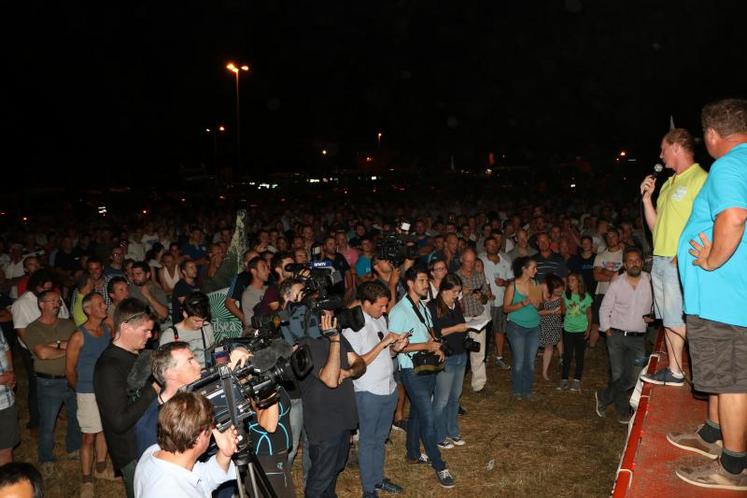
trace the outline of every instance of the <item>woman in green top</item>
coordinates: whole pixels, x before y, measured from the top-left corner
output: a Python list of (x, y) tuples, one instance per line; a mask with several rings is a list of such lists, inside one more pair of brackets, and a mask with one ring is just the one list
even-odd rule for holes
[(508, 286), (504, 295), (503, 309), (507, 316), (507, 335), (510, 342), (513, 355), (512, 382), (513, 396), (519, 400), (524, 398), (531, 399), (534, 370), (534, 360), (538, 349), (540, 317), (537, 309), (541, 304), (541, 289), (534, 279), (537, 272), (536, 261), (530, 257), (519, 257), (512, 264), (516, 278), (512, 285)]
[(581, 379), (583, 371), (586, 342), (588, 338), (592, 321), (592, 309), (593, 297), (586, 291), (584, 281), (581, 275), (577, 273), (570, 273), (567, 278), (567, 289), (563, 296), (563, 305), (565, 316), (563, 326), (563, 356), (562, 379), (557, 390), (564, 390), (569, 388), (569, 383), (568, 379), (570, 367), (570, 363), (574, 356), (576, 364), (573, 381), (570, 385), (570, 390), (580, 392), (581, 388)]

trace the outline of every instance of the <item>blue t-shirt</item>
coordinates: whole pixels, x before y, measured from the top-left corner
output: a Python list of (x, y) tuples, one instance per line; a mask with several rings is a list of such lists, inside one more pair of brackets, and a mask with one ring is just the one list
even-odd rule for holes
[(371, 262), (371, 258), (364, 255), (361, 255), (358, 259), (356, 263), (355, 268), (356, 275), (361, 276), (367, 275), (367, 274), (371, 273), (372, 269)]
[(740, 144), (713, 163), (706, 181), (694, 202), (691, 215), (680, 237), (677, 254), (679, 270), (684, 292), (684, 309), (686, 314), (699, 316), (701, 318), (747, 328), (747, 235), (746, 231), (730, 259), (719, 268), (713, 271), (706, 271), (692, 264), (694, 258), (689, 252), (691, 239), (700, 242), (699, 233), (705, 233), (709, 240), (713, 241), (713, 227), (717, 215), (728, 208), (738, 208), (747, 209), (747, 144)]
[[(388, 322), (389, 330), (397, 334), (407, 333), (412, 329), (413, 333), (408, 342), (412, 344), (426, 343), (430, 338), (429, 330), (420, 320), (417, 315), (410, 300), (405, 297), (400, 300), (392, 309), (389, 313), (389, 318)], [(397, 358), (399, 362), (400, 368), (413, 368), (413, 364), (409, 354), (398, 354)], [(432, 327), (432, 320), (430, 312), (422, 302), (418, 302), (418, 308), (423, 318), (428, 325)]]

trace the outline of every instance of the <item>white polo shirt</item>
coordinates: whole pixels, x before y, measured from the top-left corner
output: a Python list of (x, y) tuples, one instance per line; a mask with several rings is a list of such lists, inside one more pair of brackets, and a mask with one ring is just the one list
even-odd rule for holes
[[(355, 392), (363, 391), (378, 395), (389, 395), (397, 389), (393, 376), (394, 367), (388, 346), (368, 365), (365, 373), (359, 378), (353, 380)], [(364, 312), (365, 325), (358, 333), (350, 329), (344, 329), (343, 334), (357, 354), (362, 356), (372, 350), (381, 340), (378, 335), (379, 331), (385, 336), (389, 332), (385, 316), (375, 319)]]
[(491, 306), (496, 307), (502, 307), (506, 287), (501, 287), (496, 284), (495, 279), (500, 278), (506, 280), (510, 280), (514, 278), (512, 267), (512, 262), (509, 256), (502, 252), (499, 255), (499, 261), (495, 264), (488, 258), (486, 253), (482, 253), (480, 257), (483, 262), (485, 277), (487, 281), (490, 285), (491, 291), (495, 297), (495, 299)]

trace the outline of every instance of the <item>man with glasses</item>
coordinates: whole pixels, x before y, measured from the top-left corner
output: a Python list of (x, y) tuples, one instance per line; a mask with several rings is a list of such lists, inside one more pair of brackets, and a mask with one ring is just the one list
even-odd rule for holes
[(38, 445), (38, 457), (42, 473), (46, 479), (54, 474), (54, 429), (58, 413), (64, 403), (67, 413), (66, 450), (72, 456), (76, 456), (81, 444), (81, 434), (77, 419), (77, 406), (75, 393), (67, 384), (65, 373), (65, 357), (68, 340), (76, 328), (71, 320), (58, 318), (62, 302), (60, 294), (52, 289), (39, 293), (38, 304), (41, 313), (39, 318), (29, 324), (25, 331), (24, 339), (33, 356), (33, 366), (37, 382), (40, 419), (40, 427)]
[(154, 318), (145, 304), (137, 298), (127, 298), (120, 303), (113, 314), (114, 337), (112, 342), (99, 357), (94, 370), (94, 390), (100, 413), (104, 433), (114, 469), (121, 472), (128, 498), (134, 498), (133, 481), (137, 460), (136, 442), (134, 429), (135, 425), (157, 396), (155, 385), (147, 385), (132, 395), (129, 391), (127, 379), (141, 351), (150, 337), (154, 326)]

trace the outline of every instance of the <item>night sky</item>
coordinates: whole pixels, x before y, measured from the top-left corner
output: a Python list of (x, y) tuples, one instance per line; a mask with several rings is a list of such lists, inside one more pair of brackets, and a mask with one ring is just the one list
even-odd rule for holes
[[(224, 68), (228, 60), (250, 65), (241, 80), (242, 152), (246, 171), (285, 171), (354, 166), (359, 155), (372, 154), (391, 165), (426, 167), (435, 171), (448, 169), (452, 154), (459, 168), (481, 167), (491, 151), (514, 163), (551, 164), (580, 156), (600, 161), (625, 148), (645, 162), (656, 162), (659, 142), (673, 114), (676, 123), (700, 135), (699, 110), (705, 102), (727, 96), (747, 95), (747, 53), (744, 34), (745, 2), (687, 1), (587, 1), (577, 0), (454, 2), (410, 1), (389, 2), (223, 1), (181, 2), (46, 2), (27, 0), (4, 20), (14, 26), (6, 50), (3, 126), (5, 164), (46, 172), (34, 181), (71, 184), (112, 183), (140, 178), (160, 181), (183, 166), (213, 165), (216, 144), (218, 166), (235, 163), (235, 77)], [(203, 130), (220, 124), (229, 128), (215, 143)], [(377, 151), (376, 132), (383, 132), (381, 149)]]

